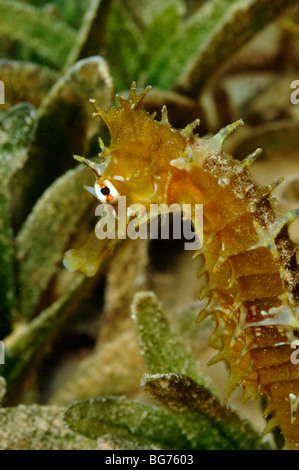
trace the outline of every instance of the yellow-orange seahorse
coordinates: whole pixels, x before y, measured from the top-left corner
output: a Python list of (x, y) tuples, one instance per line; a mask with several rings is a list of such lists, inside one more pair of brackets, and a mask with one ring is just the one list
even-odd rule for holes
[[(237, 385), (244, 387), (244, 400), (263, 394), (268, 402), (265, 414), (268, 421), (266, 433), (278, 425), (291, 449), (299, 448), (299, 418), (296, 414), (299, 397), (299, 366), (291, 362), (291, 343), (298, 338), (299, 326), (299, 270), (296, 260), (297, 246), (289, 239), (288, 226), (299, 214), (299, 210), (285, 213), (279, 212), (271, 199), (271, 193), (277, 183), (264, 187), (256, 185), (250, 174), (249, 168), (259, 154), (258, 150), (240, 162), (223, 151), (223, 141), (242, 121), (227, 126), (211, 138), (201, 138), (192, 132), (198, 121), (192, 123), (182, 130), (173, 129), (168, 120), (166, 107), (162, 108), (162, 120), (158, 121), (143, 109), (143, 100), (150, 87), (137, 97), (134, 82), (129, 99), (125, 100), (118, 97), (121, 107), (113, 107), (105, 111), (96, 107), (95, 116), (100, 116), (108, 127), (112, 139), (107, 149), (100, 140), (102, 163), (96, 163), (81, 157), (76, 158), (90, 167), (96, 178), (94, 188), (89, 189), (99, 200), (113, 205), (117, 216), (117, 200), (119, 195), (126, 196), (127, 206), (141, 202), (147, 209), (150, 204), (203, 204), (203, 245), (197, 254), (202, 254), (205, 262), (202, 272), (208, 281), (201, 297), (208, 297), (209, 301), (204, 311), (200, 313), (199, 320), (210, 314), (217, 324), (209, 343), (220, 352), (210, 362), (225, 361), (229, 371), (226, 399)], [(79, 270), (88, 275), (93, 275), (101, 262), (102, 251), (113, 248), (117, 240), (106, 240), (104, 245), (93, 232), (88, 241), (81, 249), (67, 251), (64, 262), (71, 271)], [(131, 219), (128, 213), (127, 222)]]

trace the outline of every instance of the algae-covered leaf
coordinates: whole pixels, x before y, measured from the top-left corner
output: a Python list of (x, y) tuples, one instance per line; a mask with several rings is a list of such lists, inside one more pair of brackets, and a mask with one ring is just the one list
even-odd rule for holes
[[(5, 104), (1, 106), (1, 110), (6, 109), (20, 102), (30, 102), (35, 108), (39, 107), (43, 99), (57, 79), (58, 73), (50, 68), (29, 62), (13, 60), (3, 59), (0, 62), (0, 77), (5, 85)], [(34, 88), (32, 85), (34, 82)]]
[(0, 408), (0, 450), (95, 450), (101, 448), (96, 441), (92, 440), (73, 432), (64, 425), (63, 418), (64, 409), (56, 406), (50, 407), (34, 405), (31, 406), (19, 405), (11, 408)]
[(193, 13), (207, 1), (208, 0), (185, 0), (186, 5), (188, 13), (188, 14), (192, 14)]
[[(134, 293), (142, 288), (146, 288), (148, 280), (147, 276), (148, 256), (146, 240), (126, 240), (115, 252), (105, 269), (105, 297), (104, 307), (101, 316), (101, 326), (98, 333), (96, 345), (92, 352), (77, 363), (73, 371), (65, 377), (61, 384), (51, 397), (51, 403), (69, 404), (76, 400), (81, 400), (98, 396), (118, 395), (125, 394), (128, 398), (140, 393), (140, 379), (146, 371), (143, 359), (141, 355), (136, 333), (130, 317), (130, 306)], [(100, 374), (94, 372), (101, 370)]]
[(132, 305), (132, 317), (136, 326), (139, 341), (146, 365), (148, 369), (151, 373), (166, 373), (170, 372), (189, 376), (199, 383), (208, 387), (211, 385), (209, 380), (200, 372), (199, 366), (188, 353), (185, 347), (171, 330), (168, 323), (161, 310), (161, 307), (154, 293), (150, 292), (139, 292), (134, 297)]
[[(144, 80), (147, 76), (147, 71), (159, 52), (166, 44), (170, 42), (177, 30), (180, 22), (185, 12), (185, 7), (183, 2), (179, 0), (166, 0), (162, 2), (151, 1), (153, 2), (126, 2), (116, 1), (113, 6), (108, 22), (107, 33), (107, 56), (109, 60), (116, 83), (117, 90), (126, 90), (128, 86), (133, 80), (137, 81), (139, 86), (145, 85)], [(155, 85), (154, 81), (151, 85)]]
[[(147, 0), (125, 0), (126, 9), (130, 14), (136, 23), (142, 31), (145, 31), (151, 24), (156, 16), (162, 11), (169, 6), (171, 6), (175, 3), (183, 10), (185, 10), (184, 0), (151, 0), (150, 2)], [(161, 33), (164, 34), (160, 30), (157, 34)]]
[(26, 150), (32, 138), (36, 122), (36, 116), (32, 107), (28, 104), (21, 104), (11, 108), (9, 111), (2, 114), (0, 120), (0, 179), (1, 183), (0, 188), (0, 338), (3, 338), (11, 329), (14, 305), (14, 292), (15, 288), (14, 271), (14, 241), (11, 223), (12, 215), (12, 199), (10, 190), (13, 183), (13, 178), (17, 170), (23, 167), (27, 156)]
[(76, 44), (70, 54), (66, 65), (69, 66), (73, 63), (83, 58), (101, 54), (104, 48), (106, 31), (106, 23), (110, 10), (112, 0), (92, 0), (88, 9), (85, 14)]
[[(199, 91), (203, 86), (220, 67), (226, 61), (249, 40), (256, 36), (259, 32), (291, 7), (297, 4), (297, 0), (237, 0), (228, 2), (227, 9), (219, 23), (211, 26), (210, 30), (200, 45), (195, 57), (191, 57), (184, 70), (180, 75), (174, 86), (179, 90), (197, 97)], [(208, 4), (213, 2), (206, 2), (208, 9)]]
[(42, 294), (62, 260), (66, 245), (72, 235), (78, 228), (80, 220), (92, 205), (94, 201), (92, 197), (82, 186), (83, 181), (88, 184), (93, 182), (92, 176), (86, 167), (81, 166), (69, 171), (53, 183), (38, 201), (27, 219), (18, 235), (16, 244), (18, 265), (18, 283), (20, 290), (20, 309), (24, 318), (29, 319), (33, 314)]
[(142, 382), (145, 389), (155, 398), (159, 400), (174, 416), (194, 448), (201, 449), (265, 449), (270, 448), (269, 444), (254, 430), (248, 421), (242, 419), (230, 408), (224, 404), (205, 387), (196, 383), (189, 377), (173, 374), (158, 374), (156, 375), (145, 375)]
[(113, 84), (106, 61), (100, 57), (96, 56), (81, 60), (72, 65), (59, 79), (52, 88), (41, 105), (38, 114), (39, 118), (35, 135), (29, 150), (28, 159), (22, 179), (20, 200), (18, 206), (18, 222), (21, 223), (29, 212), (33, 205), (47, 187), (59, 176), (74, 165), (73, 154), (81, 155), (87, 152), (89, 140), (101, 125), (100, 119), (94, 120), (91, 116), (94, 109), (89, 101), (91, 97), (97, 101), (98, 105), (105, 108), (110, 105), (112, 100)]
[(184, 9), (182, 3), (175, 0), (160, 4), (160, 8), (156, 8), (155, 15), (152, 15), (151, 21), (144, 35), (144, 50), (140, 59), (140, 70), (147, 70), (155, 59), (161, 48), (164, 47), (169, 42), (176, 32), (182, 19), (184, 13)]
[(296, 4), (296, 0), (253, 0), (211, 0), (203, 4), (194, 14), (187, 18), (170, 41), (165, 44), (147, 72), (146, 77), (148, 82), (162, 88), (170, 88), (174, 87), (189, 94), (196, 95), (204, 83), (220, 66), (226, 59), (272, 20), (276, 18), (289, 7)]
[(183, 435), (175, 419), (166, 411), (160, 408), (150, 405), (121, 397), (101, 397), (74, 403), (68, 407), (64, 415), (65, 420), (72, 430), (76, 431), (88, 437), (95, 439), (99, 437), (107, 436), (119, 444), (122, 448), (137, 449), (149, 449), (153, 448), (172, 449), (177, 449), (188, 448), (188, 441)]
[(27, 2), (38, 5), (44, 4), (44, 9), (48, 10), (55, 9), (54, 11), (58, 11), (60, 18), (72, 26), (76, 28), (80, 27), (82, 21), (82, 17), (90, 6), (91, 0), (82, 0), (79, 2), (75, 2), (72, 0), (54, 0), (54, 2), (49, 3), (44, 0), (24, 0)]
[(131, 82), (136, 79), (139, 73), (140, 58), (143, 50), (143, 36), (135, 21), (128, 12), (121, 1), (116, 1), (112, 6), (107, 25), (107, 49), (106, 56), (109, 57), (109, 64), (114, 78), (117, 91), (126, 90)]
[(2, 400), (6, 392), (6, 382), (4, 378), (0, 376), (0, 405), (1, 405)]
[[(87, 281), (86, 277), (78, 273), (64, 294), (55, 302), (27, 325), (21, 326), (8, 336), (5, 341), (5, 364), (0, 366), (0, 374), (6, 379), (7, 385), (7, 395), (10, 393), (16, 383), (22, 378), (24, 373), (30, 368), (34, 367), (37, 359), (41, 359), (48, 347), (62, 327), (72, 310), (73, 303), (77, 300)], [(9, 395), (5, 398), (9, 399)]]
[(144, 388), (174, 415), (191, 444), (192, 448), (207, 449), (263, 448), (264, 444), (259, 435), (251, 427), (247, 421), (243, 421), (239, 416), (219, 401), (208, 380), (200, 371), (197, 365), (171, 330), (161, 311), (161, 307), (158, 302), (156, 296), (150, 292), (140, 292), (135, 295), (132, 307), (132, 315), (135, 322), (141, 349), (148, 369), (153, 375), (145, 375), (142, 381)]
[(12, 41), (21, 41), (25, 46), (48, 64), (60, 68), (64, 65), (68, 55), (76, 39), (76, 34), (75, 30), (65, 23), (53, 18), (41, 10), (32, 6), (22, 4), (21, 2), (5, 0), (0, 0), (0, 37), (1, 41), (8, 38)]

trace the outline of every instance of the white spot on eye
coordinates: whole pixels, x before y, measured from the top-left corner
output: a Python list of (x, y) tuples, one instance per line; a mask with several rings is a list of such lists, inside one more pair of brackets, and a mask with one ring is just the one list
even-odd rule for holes
[(96, 182), (94, 186), (94, 188), (96, 196), (100, 202), (105, 203), (113, 203), (117, 201), (118, 197), (118, 192), (111, 182), (108, 180), (104, 180), (104, 181), (100, 183)]

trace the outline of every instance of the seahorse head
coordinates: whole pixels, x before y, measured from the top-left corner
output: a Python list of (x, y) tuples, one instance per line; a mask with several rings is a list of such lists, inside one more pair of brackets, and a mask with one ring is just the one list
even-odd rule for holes
[[(120, 106), (103, 110), (93, 101), (95, 108), (94, 117), (100, 117), (105, 123), (110, 133), (110, 145), (106, 147), (100, 138), (99, 142), (101, 151), (96, 162), (76, 155), (77, 160), (88, 166), (95, 176), (94, 186), (85, 188), (90, 192), (103, 204), (110, 204), (113, 208), (112, 214), (118, 222), (119, 216), (119, 200), (125, 197), (127, 209), (137, 204), (142, 205), (146, 212), (141, 222), (148, 222), (150, 213), (149, 206), (154, 204), (170, 206), (176, 204), (180, 207), (184, 204), (201, 203), (203, 197), (198, 184), (198, 171), (203, 172), (203, 162), (209, 154), (216, 154), (221, 151), (223, 139), (236, 127), (236, 124), (229, 126), (210, 139), (203, 139), (193, 133), (193, 129), (199, 125), (198, 119), (182, 130), (174, 129), (168, 121), (166, 106), (162, 107), (162, 116), (160, 121), (155, 119), (155, 114), (150, 114), (143, 108), (143, 101), (151, 87), (147, 87), (141, 94), (136, 95), (136, 86), (133, 82), (128, 100), (117, 96)], [(79, 250), (71, 250), (66, 253), (64, 260), (65, 266), (72, 271), (81, 271), (88, 275), (93, 275), (102, 261), (103, 254), (111, 251), (117, 240), (109, 239), (104, 241), (92, 234), (88, 242)], [(125, 225), (129, 223), (131, 215), (127, 210)]]
[(143, 100), (151, 87), (147, 87), (138, 97), (136, 93), (135, 84), (133, 82), (129, 99), (125, 100), (118, 96), (117, 97), (121, 107), (112, 107), (106, 111), (100, 108), (95, 104), (96, 110), (93, 115), (101, 117), (107, 126), (110, 133), (110, 142), (109, 147), (105, 147), (101, 139), (99, 141), (102, 152), (99, 155), (101, 162), (96, 163), (81, 157), (74, 157), (86, 164), (95, 174), (95, 185), (91, 192), (98, 198), (100, 202), (115, 203), (119, 195), (126, 196), (128, 205), (136, 203), (147, 204), (153, 202), (167, 202), (169, 195), (167, 191), (169, 187), (172, 176), (177, 172), (175, 167), (171, 165), (171, 161), (176, 159), (185, 153), (186, 141), (179, 131), (172, 128), (168, 121), (166, 107), (163, 108), (161, 121), (155, 120), (155, 115), (147, 113), (143, 107)]

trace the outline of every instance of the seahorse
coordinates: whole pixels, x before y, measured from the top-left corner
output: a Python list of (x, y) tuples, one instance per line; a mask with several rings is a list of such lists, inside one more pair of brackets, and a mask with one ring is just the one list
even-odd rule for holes
[[(290, 449), (299, 449), (299, 418), (296, 413), (299, 397), (299, 366), (291, 361), (291, 345), (299, 335), (299, 268), (296, 261), (297, 245), (290, 239), (288, 231), (290, 225), (299, 215), (299, 210), (282, 212), (276, 208), (272, 192), (280, 180), (266, 186), (255, 184), (249, 169), (261, 152), (259, 148), (240, 162), (223, 150), (223, 141), (242, 123), (242, 119), (227, 126), (211, 137), (200, 137), (193, 131), (199, 123), (198, 119), (182, 130), (171, 127), (166, 110), (163, 106), (161, 121), (144, 110), (143, 101), (150, 88), (137, 95), (134, 81), (128, 100), (117, 96), (120, 105), (104, 110), (95, 104), (94, 116), (99, 116), (107, 126), (111, 137), (109, 148), (99, 139), (101, 150), (98, 162), (78, 156), (74, 158), (90, 167), (95, 176), (94, 188), (87, 188), (100, 202), (112, 204), (114, 217), (118, 218), (116, 201), (121, 196), (126, 196), (127, 205), (139, 203), (149, 209), (150, 204), (178, 204), (203, 205), (202, 245), (193, 256), (203, 255), (204, 264), (199, 274), (207, 279), (200, 298), (207, 298), (206, 307), (199, 313), (198, 322), (210, 315), (216, 325), (208, 344), (219, 351), (209, 364), (224, 361), (229, 373), (225, 396), (226, 401), (237, 385), (244, 389), (243, 401), (263, 395), (266, 399), (265, 417), (267, 421), (265, 434), (279, 426)], [(64, 265), (72, 271), (81, 271), (90, 277), (94, 274), (102, 261), (103, 253), (113, 249), (119, 240), (115, 239), (99, 240), (93, 231), (83, 248), (70, 250), (65, 254)], [(131, 219), (128, 212), (126, 223)], [(194, 225), (194, 212), (191, 216)]]

